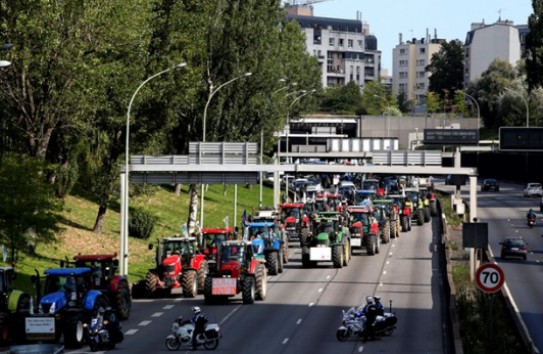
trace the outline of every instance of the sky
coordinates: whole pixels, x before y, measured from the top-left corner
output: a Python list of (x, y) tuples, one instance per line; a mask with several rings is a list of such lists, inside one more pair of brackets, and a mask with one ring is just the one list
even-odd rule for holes
[(501, 20), (511, 20), (516, 25), (527, 24), (529, 15), (533, 13), (532, 0), (382, 0), (322, 0), (318, 3), (314, 0), (290, 0), (294, 3), (302, 3), (313, 2), (314, 16), (347, 19), (355, 20), (357, 11), (362, 12), (362, 21), (369, 25), (370, 33), (376, 36), (378, 43), (378, 48), (382, 53), (382, 68), (388, 70), (388, 74), (392, 76), (392, 50), (399, 42), (399, 33), (402, 33), (404, 42), (412, 38), (425, 38), (427, 29), (433, 39), (435, 29), (437, 33), (437, 37), (449, 41), (457, 39), (464, 43), (466, 35), (470, 30), (472, 22), (483, 22), (487, 24), (494, 24), (501, 16)]

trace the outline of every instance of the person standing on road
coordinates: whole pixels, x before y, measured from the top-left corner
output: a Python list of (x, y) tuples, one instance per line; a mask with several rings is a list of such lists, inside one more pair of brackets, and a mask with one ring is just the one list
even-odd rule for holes
[(197, 349), (197, 337), (205, 331), (205, 325), (208, 321), (207, 316), (201, 311), (200, 307), (196, 306), (195, 305), (192, 309), (192, 310), (194, 314), (191, 320), (194, 324), (195, 327), (192, 338), (192, 349), (195, 350)]

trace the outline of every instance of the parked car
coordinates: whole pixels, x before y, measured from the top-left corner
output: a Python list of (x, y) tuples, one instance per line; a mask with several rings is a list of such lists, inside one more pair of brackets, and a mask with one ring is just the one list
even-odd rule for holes
[(488, 179), (484, 179), (481, 186), (481, 191), (488, 191), (492, 190), (498, 192), (500, 188), (499, 185), (499, 184), (496, 179), (490, 178), (486, 178)]
[(543, 195), (543, 188), (541, 184), (542, 183), (528, 183), (525, 188), (523, 193), (524, 197), (535, 197), (537, 196), (542, 197)]
[(521, 258), (525, 261), (527, 259), (528, 249), (528, 245), (525, 240), (521, 237), (507, 237), (504, 241), (500, 242), (501, 248), (500, 256), (503, 258), (510, 257)]

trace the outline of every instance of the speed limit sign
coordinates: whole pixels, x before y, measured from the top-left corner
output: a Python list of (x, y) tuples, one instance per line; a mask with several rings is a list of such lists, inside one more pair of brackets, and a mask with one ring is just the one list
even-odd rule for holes
[(476, 283), (479, 288), (484, 292), (489, 293), (494, 293), (500, 290), (504, 283), (504, 275), (503, 270), (496, 264), (492, 263), (488, 263), (479, 267), (476, 272)]

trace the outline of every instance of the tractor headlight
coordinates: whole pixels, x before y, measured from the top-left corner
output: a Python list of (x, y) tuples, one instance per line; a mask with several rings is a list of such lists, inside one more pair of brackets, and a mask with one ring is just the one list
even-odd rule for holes
[(56, 309), (56, 302), (53, 302), (49, 310), (49, 314), (54, 314)]

